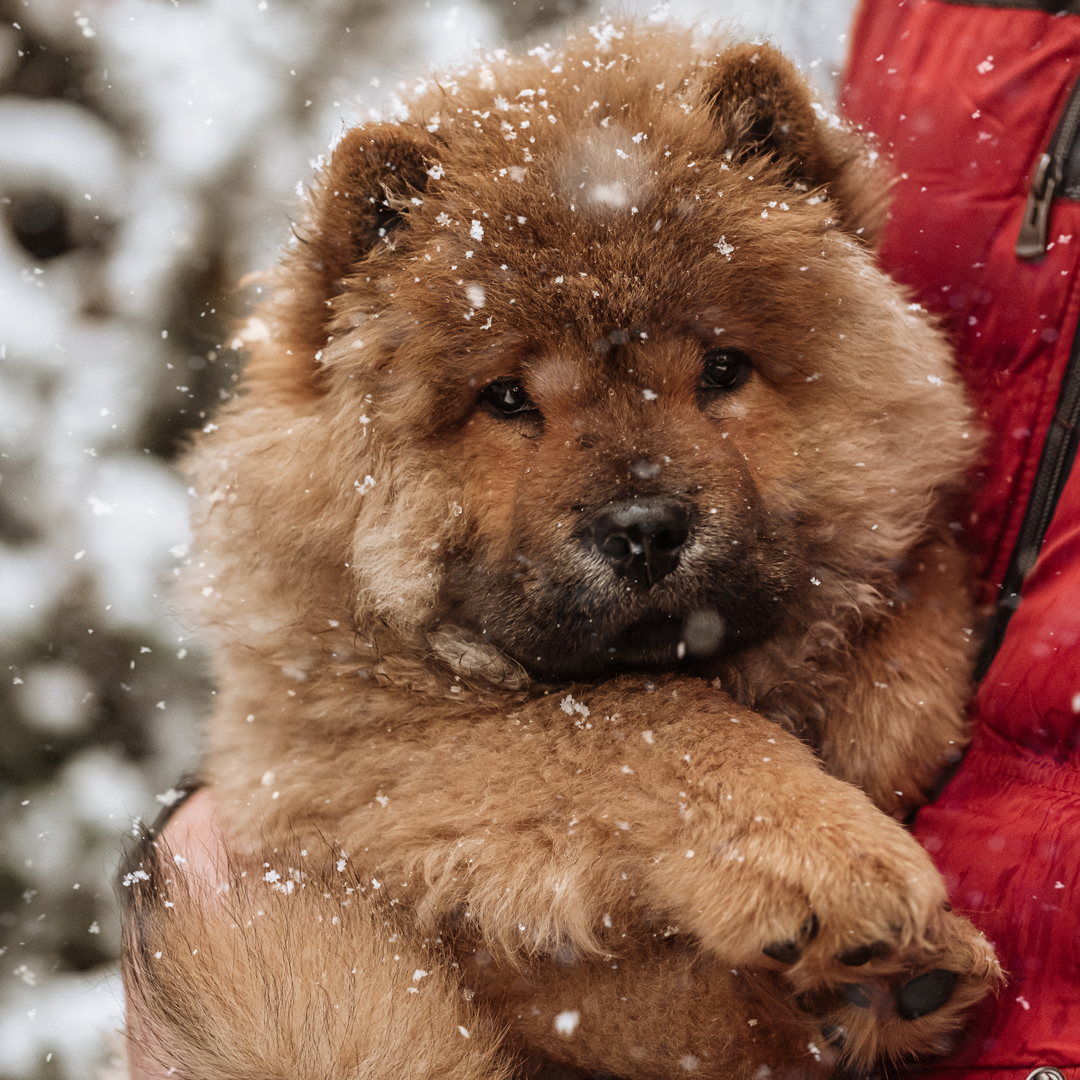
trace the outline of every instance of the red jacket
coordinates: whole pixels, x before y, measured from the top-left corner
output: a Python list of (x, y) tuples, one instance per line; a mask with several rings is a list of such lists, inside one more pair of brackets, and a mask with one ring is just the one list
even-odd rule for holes
[[(1080, 349), (1080, 189), (1050, 202), (1045, 256), (1028, 262), (1017, 256), (1017, 241), (1028, 209), (1037, 218), (1038, 200), (1028, 205), (1033, 173), (1052, 140), (1080, 73), (1080, 14), (1046, 14), (1035, 0), (960, 4), (933, 0), (864, 0), (855, 30), (843, 104), (850, 118), (872, 133), (900, 176), (882, 253), (885, 267), (926, 307), (941, 314), (956, 343), (959, 360), (991, 440), (964, 535), (977, 559), (986, 599), (993, 602), (1009, 568), (1072, 354)], [(1038, 1066), (1055, 1065), (1071, 1080), (1080, 1080), (1080, 465), (1066, 479), (1040, 553), (973, 706), (974, 742), (958, 773), (934, 805), (920, 812), (914, 829), (946, 877), (954, 907), (968, 915), (993, 941), (1010, 978), (1001, 996), (983, 1003), (953, 1056), (927, 1072), (939, 1080), (1022, 1080)], [(1059, 418), (1054, 438), (1063, 446), (1070, 437)]]

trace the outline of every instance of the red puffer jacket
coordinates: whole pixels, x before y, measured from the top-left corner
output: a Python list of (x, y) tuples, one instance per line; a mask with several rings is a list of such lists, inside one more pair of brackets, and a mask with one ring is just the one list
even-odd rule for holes
[(926, 1072), (937, 1080), (1022, 1080), (1040, 1066), (1055, 1066), (1071, 1080), (1080, 1080), (1080, 467), (1070, 473), (1080, 401), (1078, 316), (1080, 305), (1080, 87), (1080, 4), (1077, 0), (947, 3), (940, 0), (864, 0), (855, 28), (843, 104), (850, 118), (872, 132), (900, 175), (882, 253), (884, 265), (947, 323), (980, 414), (991, 435), (981, 486), (963, 530), (1005, 635), (979, 688), (973, 710), (974, 742), (959, 771), (934, 805), (920, 812), (914, 829), (947, 878), (954, 907), (967, 914), (993, 941), (1010, 978), (999, 998), (984, 1002), (952, 1057)]

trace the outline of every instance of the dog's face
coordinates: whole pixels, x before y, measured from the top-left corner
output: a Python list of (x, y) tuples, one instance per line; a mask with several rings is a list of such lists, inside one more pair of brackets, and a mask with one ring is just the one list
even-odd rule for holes
[[(513, 659), (543, 680), (593, 679), (619, 670), (715, 669), (789, 625), (811, 630), (867, 605), (921, 525), (936, 486), (955, 478), (968, 416), (939, 340), (874, 268), (868, 246), (882, 214), (881, 193), (858, 143), (815, 116), (804, 84), (777, 53), (754, 46), (695, 56), (680, 37), (628, 32), (622, 50), (572, 42), (560, 58), (482, 67), (421, 97), (408, 124), (357, 129), (346, 135), (314, 195), (308, 233), (279, 276), (275, 344), (252, 365), (252, 392), (269, 411), (285, 408), (318, 420), (306, 437), (322, 460), (299, 484), (323, 483), (326, 529), (347, 538), (358, 623), (410, 624)], [(262, 501), (279, 505), (293, 459), (283, 457)], [(940, 416), (933, 432), (925, 430), (928, 409)]]
[[(486, 386), (462, 443), (479, 468), (466, 484), (466, 499), (476, 518), (476, 540), (449, 564), (441, 598), (446, 619), (476, 630), (532, 671), (550, 678), (592, 678), (606, 671), (634, 668), (658, 669), (748, 646), (770, 631), (793, 584), (792, 561), (783, 549), (792, 525), (765, 502), (730, 430), (761, 395), (747, 384), (755, 378), (750, 354), (736, 346), (709, 347), (691, 335), (678, 332), (615, 345), (605, 357), (589, 357), (583, 347), (555, 349)], [(617, 326), (599, 341), (624, 340), (627, 333)]]
[[(741, 650), (771, 632), (799, 575), (796, 448), (805, 440), (791, 429), (784, 386), (753, 310), (770, 304), (748, 275), (746, 296), (701, 285), (717, 255), (708, 242), (719, 224), (713, 214), (700, 213), (694, 223), (705, 235), (698, 251), (682, 246), (682, 273), (663, 250), (635, 265), (625, 257), (634, 245), (627, 235), (614, 248), (623, 265), (607, 267), (587, 250), (554, 258), (535, 288), (515, 297), (533, 331), (519, 346), (498, 341), (475, 367), (466, 356), (447, 366), (444, 393), (464, 402), (462, 417), (441, 441), (463, 463), (463, 504), (473, 521), (469, 537), (446, 556), (438, 617), (470, 630), (541, 677), (589, 679), (613, 670), (670, 668)], [(584, 227), (585, 236), (600, 246), (603, 230)], [(806, 380), (805, 356), (788, 375)], [(671, 279), (686, 280), (682, 297), (672, 295)], [(576, 303), (590, 313), (586, 319), (565, 310)], [(638, 230), (651, 232), (662, 210)]]

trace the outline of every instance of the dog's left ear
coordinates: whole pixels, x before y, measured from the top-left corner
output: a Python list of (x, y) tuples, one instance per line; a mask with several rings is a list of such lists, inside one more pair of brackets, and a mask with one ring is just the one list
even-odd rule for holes
[(860, 138), (816, 111), (806, 81), (780, 51), (765, 45), (739, 44), (720, 54), (706, 78), (705, 92), (709, 107), (722, 136), (722, 150), (738, 163), (760, 159), (762, 172), (794, 187), (809, 190), (823, 189), (833, 204), (838, 225), (873, 247), (887, 214), (886, 183), (872, 167), (872, 160)]

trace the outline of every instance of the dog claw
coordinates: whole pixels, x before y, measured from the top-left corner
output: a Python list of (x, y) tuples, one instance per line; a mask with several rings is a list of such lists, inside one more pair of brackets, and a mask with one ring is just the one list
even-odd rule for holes
[(762, 949), (763, 953), (770, 958), (786, 964), (795, 964), (801, 956), (803, 946), (813, 941), (818, 935), (820, 925), (816, 914), (812, 913), (800, 926), (798, 938), (784, 941), (770, 943)]
[(846, 1035), (846, 1029), (835, 1025), (824, 1025), (821, 1030), (822, 1037), (831, 1044), (838, 1047), (842, 1047), (845, 1041)]
[(884, 942), (877, 942), (870, 944), (866, 944), (847, 950), (838, 956), (839, 962), (846, 966), (862, 966), (871, 960), (885, 955), (889, 950), (888, 944)]
[(897, 993), (897, 1008), (902, 1019), (912, 1021), (933, 1012), (945, 1004), (951, 997), (955, 986), (957, 977), (954, 972), (943, 969), (934, 969), (909, 981)]
[(795, 964), (801, 956), (801, 947), (793, 940), (779, 942), (775, 942), (765, 946), (761, 951), (767, 956), (784, 964)]
[(867, 944), (847, 950), (839, 955), (838, 959), (841, 964), (852, 967), (857, 966), (861, 966), (869, 962), (872, 956), (871, 946)]

